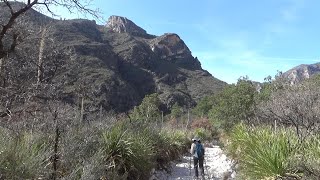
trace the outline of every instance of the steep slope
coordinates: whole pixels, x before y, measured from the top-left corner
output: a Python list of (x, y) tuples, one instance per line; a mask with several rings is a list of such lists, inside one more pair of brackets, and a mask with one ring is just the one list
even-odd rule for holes
[[(26, 39), (20, 46), (17, 53), (28, 54), (30, 63), (37, 64), (40, 45), (39, 39), (45, 38), (45, 48), (44, 53), (46, 68), (51, 70), (44, 71), (47, 78), (43, 83), (53, 83), (58, 86), (57, 90), (60, 99), (68, 103), (79, 104), (80, 98), (85, 97), (85, 106), (89, 112), (99, 111), (101, 108), (118, 112), (128, 111), (140, 103), (145, 95), (157, 92), (168, 109), (176, 102), (183, 106), (193, 106), (199, 98), (219, 91), (227, 84), (215, 78), (209, 73), (201, 68), (200, 61), (192, 56), (190, 50), (179, 36), (170, 32), (158, 37), (150, 34), (126, 18), (117, 16), (111, 16), (106, 26), (97, 25), (94, 21), (80, 19), (70, 20), (54, 20), (33, 10), (27, 13), (20, 20), (33, 24), (29, 29), (33, 32), (39, 32), (46, 28), (45, 37), (39, 37), (42, 33), (33, 33), (34, 37)], [(34, 84), (36, 80), (36, 72), (31, 72), (25, 80), (29, 84)], [(1, 18), (2, 22), (6, 20), (4, 14), (8, 12), (4, 6), (0, 6)], [(30, 69), (37, 69), (37, 65), (33, 65)]]
[[(122, 30), (121, 32), (117, 31), (119, 24), (123, 27), (123, 21), (128, 21), (127, 18), (111, 16), (107, 24), (106, 29), (108, 33), (104, 33), (105, 40), (110, 43), (113, 48), (113, 51), (121, 58), (122, 66), (120, 69), (123, 79), (125, 79), (141, 92), (158, 92), (166, 105), (170, 107), (176, 102), (185, 106), (191, 106), (195, 104), (195, 101), (204, 96), (219, 91), (227, 84), (213, 77), (206, 71), (202, 69), (199, 61), (191, 55), (191, 52), (184, 42), (177, 34), (167, 33), (158, 37), (150, 35), (145, 32), (135, 33), (141, 28), (133, 24), (128, 25), (130, 28)], [(144, 78), (132, 76), (131, 71), (132, 67), (135, 67), (146, 73), (144, 76), (153, 80), (151, 81), (145, 81)], [(136, 75), (140, 73), (132, 73)]]
[(300, 82), (306, 79), (308, 79), (314, 75), (319, 74), (320, 74), (320, 63), (316, 63), (310, 65), (304, 64), (297, 66), (289, 70), (282, 74), (282, 78), (283, 77), (287, 79), (288, 79), (291, 84), (295, 84)]

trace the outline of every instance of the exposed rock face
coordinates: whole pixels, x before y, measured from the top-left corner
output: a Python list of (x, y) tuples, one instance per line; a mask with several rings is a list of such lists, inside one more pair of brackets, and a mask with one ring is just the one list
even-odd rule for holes
[(180, 38), (177, 34), (169, 33), (167, 33), (163, 35), (153, 39), (150, 42), (150, 47), (154, 53), (159, 54), (161, 59), (181, 58), (187, 58), (191, 56), (191, 52), (187, 46), (185, 44)]
[(289, 80), (291, 84), (295, 84), (300, 82), (306, 79), (308, 79), (314, 75), (319, 74), (320, 74), (320, 63), (318, 63), (309, 65), (304, 64), (300, 65), (289, 70), (282, 74), (283, 77), (288, 79)]
[[(58, 89), (62, 100), (68, 103), (75, 104), (79, 104), (79, 98), (85, 95), (85, 105), (87, 112), (92, 112), (99, 111), (101, 107), (106, 110), (112, 110), (116, 112), (122, 112), (127, 111), (140, 104), (142, 100), (147, 94), (158, 93), (164, 105), (169, 109), (176, 101), (180, 106), (191, 107), (196, 104), (196, 101), (205, 96), (219, 91), (223, 89), (226, 83), (215, 78), (209, 73), (201, 68), (201, 65), (198, 59), (193, 57), (190, 50), (179, 36), (175, 34), (167, 34), (157, 37), (146, 33), (146, 31), (136, 25), (131, 21), (123, 17), (115, 16), (110, 16), (107, 26), (102, 26), (96, 25), (94, 21), (80, 19), (72, 20), (47, 20), (49, 17), (41, 18), (43, 15), (34, 11), (29, 11), (24, 18), (37, 22), (37, 18), (48, 22), (50, 28), (45, 36), (59, 46), (55, 49), (49, 49), (44, 54), (57, 51), (60, 55), (56, 57), (50, 56), (52, 60), (59, 60), (60, 65), (56, 68), (54, 76), (50, 74), (51, 79), (50, 81), (60, 86)], [(32, 43), (36, 50), (30, 51), (28, 61), (33, 61), (34, 66), (30, 69), (37, 69), (37, 58), (32, 59), (31, 57), (38, 57), (37, 51), (39, 44), (38, 38), (29, 38), (28, 42), (21, 44), (19, 50), (26, 51)], [(33, 27), (37, 33), (44, 23), (33, 23)], [(32, 84), (35, 80), (27, 77), (24, 81)], [(16, 72), (23, 71), (17, 68)], [(0, 9), (0, 14), (4, 12)], [(46, 63), (50, 60), (48, 57)]]
[(147, 34), (145, 30), (138, 26), (130, 20), (124, 17), (118, 16), (110, 16), (106, 25), (106, 27), (110, 28), (111, 29), (115, 32), (120, 33), (139, 34)]

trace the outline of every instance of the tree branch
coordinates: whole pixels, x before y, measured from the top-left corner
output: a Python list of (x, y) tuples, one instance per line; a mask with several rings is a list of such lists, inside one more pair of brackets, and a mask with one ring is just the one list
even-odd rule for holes
[(5, 56), (5, 55), (12, 51), (10, 50), (12, 49), (6, 50), (4, 49), (3, 40), (4, 37), (7, 33), (10, 28), (12, 28), (13, 25), (15, 21), (20, 15), (24, 13), (28, 10), (32, 8), (32, 6), (36, 4), (38, 1), (39, 0), (35, 0), (33, 1), (17, 11), (18, 12), (13, 12), (13, 10), (11, 4), (9, 2), (5, 1), (6, 4), (9, 8), (11, 12), (11, 16), (8, 22), (4, 25), (2, 25), (2, 30), (0, 32), (0, 58), (6, 57)]

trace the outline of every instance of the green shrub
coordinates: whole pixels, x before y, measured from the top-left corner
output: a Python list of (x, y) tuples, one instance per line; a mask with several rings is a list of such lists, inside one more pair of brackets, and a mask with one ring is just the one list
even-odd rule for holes
[(201, 139), (201, 141), (210, 141), (215, 137), (213, 136), (217, 137), (218, 135), (216, 129), (212, 129), (208, 130), (203, 128), (196, 128), (194, 131), (194, 137), (197, 137)]
[(232, 157), (238, 159), (241, 154), (239, 153), (241, 153), (240, 148), (241, 150), (242, 146), (247, 146), (246, 143), (250, 137), (249, 132), (248, 132), (246, 127), (242, 124), (238, 124), (240, 125), (235, 126), (232, 131), (230, 138), (231, 139), (231, 143), (226, 145), (228, 146), (228, 153), (230, 153)]

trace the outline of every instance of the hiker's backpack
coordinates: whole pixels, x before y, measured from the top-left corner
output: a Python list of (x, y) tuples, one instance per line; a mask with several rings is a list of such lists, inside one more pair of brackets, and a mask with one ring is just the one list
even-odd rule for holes
[(200, 158), (204, 156), (204, 149), (201, 143), (197, 143), (196, 145), (196, 149), (197, 157)]

